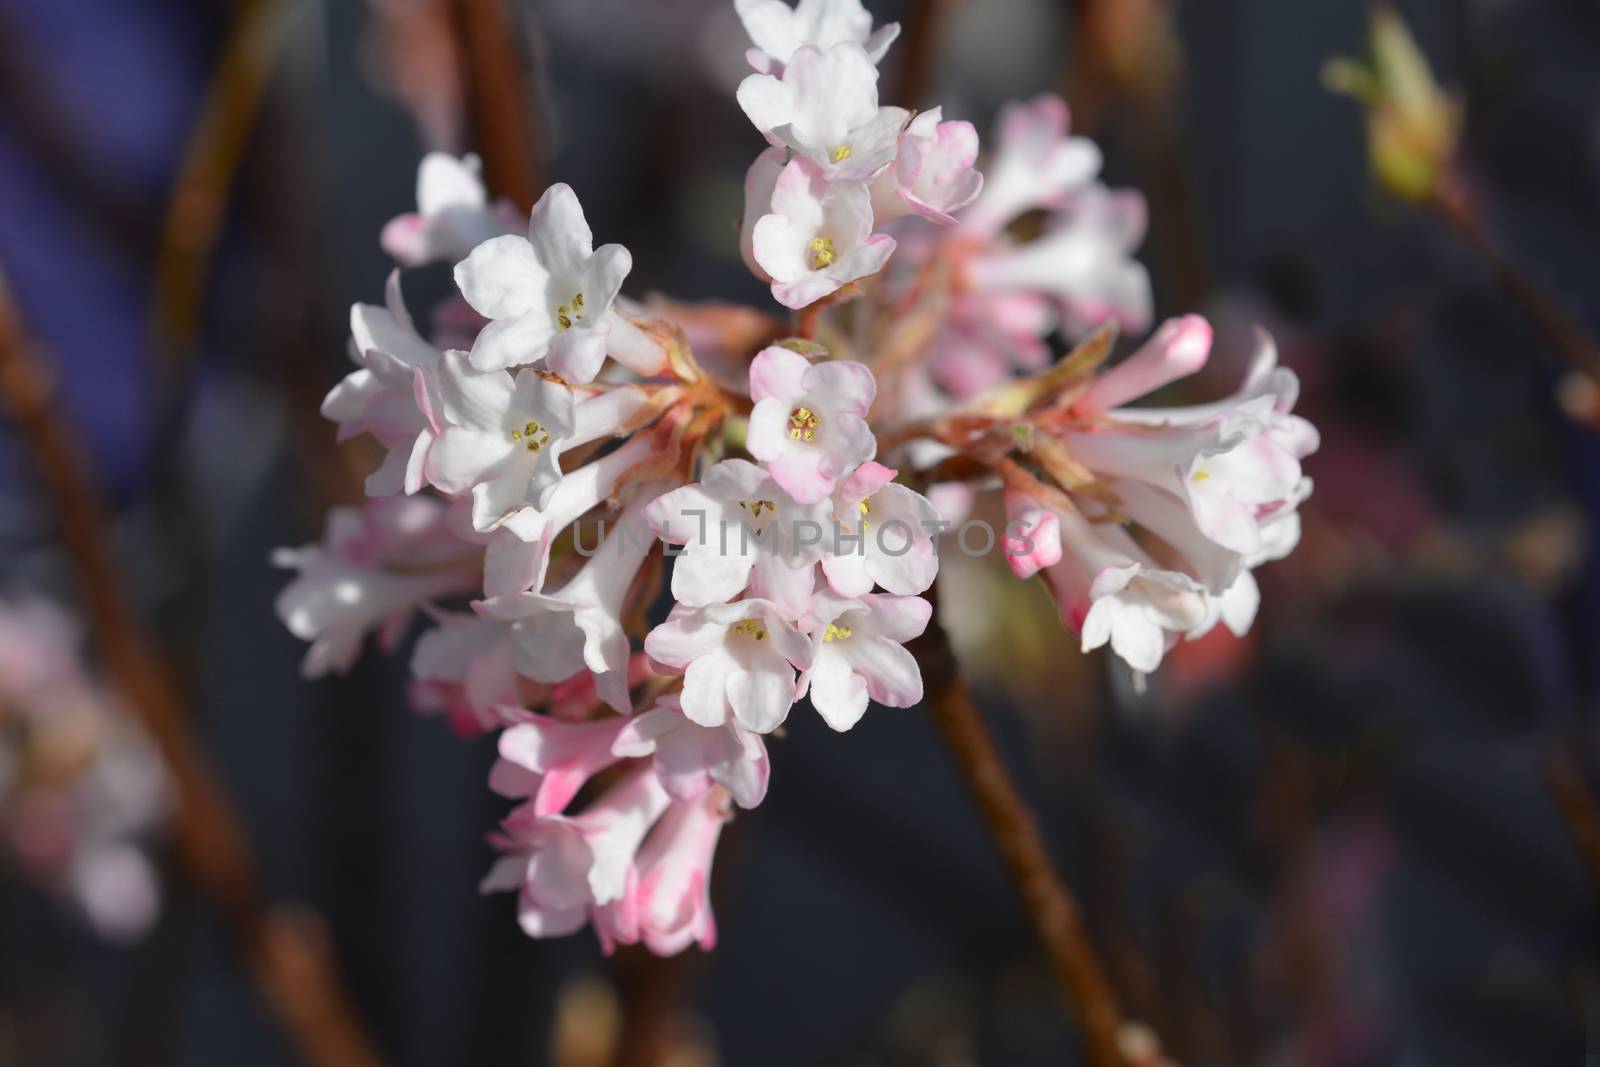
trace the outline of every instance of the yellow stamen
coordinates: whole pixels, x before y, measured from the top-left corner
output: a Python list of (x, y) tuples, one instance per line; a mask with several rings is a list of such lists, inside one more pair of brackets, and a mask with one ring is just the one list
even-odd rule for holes
[(1211, 476), (1210, 472), (1203, 469), (1199, 469), (1194, 471), (1191, 475), (1191, 481), (1196, 482), (1202, 482), (1208, 480)]
[(764, 640), (768, 633), (756, 619), (744, 619), (732, 625), (731, 630), (752, 637), (757, 641)]
[(849, 158), (853, 152), (849, 145), (840, 145), (833, 150), (832, 154), (832, 158), (835, 163), (841, 162)]
[(809, 442), (815, 439), (817, 429), (820, 423), (818, 416), (807, 407), (802, 406), (794, 409), (790, 412), (788, 435), (792, 440)]
[(820, 270), (830, 265), (836, 258), (835, 246), (830, 238), (820, 236), (812, 239), (810, 243), (810, 264), (812, 270)]
[(530, 420), (520, 429), (512, 429), (509, 436), (513, 442), (523, 443), (526, 450), (532, 453), (539, 453), (549, 442), (549, 433), (536, 421)]
[(851, 638), (853, 632), (852, 628), (832, 623), (828, 624), (824, 633), (824, 641), (829, 642)]
[(765, 499), (752, 502), (740, 501), (739, 506), (751, 513), (753, 517), (759, 518), (764, 511), (775, 511), (776, 505), (774, 501)]
[(583, 320), (584, 296), (583, 292), (578, 292), (572, 298), (570, 304), (558, 305), (556, 318), (559, 327), (563, 330), (572, 328), (575, 320)]

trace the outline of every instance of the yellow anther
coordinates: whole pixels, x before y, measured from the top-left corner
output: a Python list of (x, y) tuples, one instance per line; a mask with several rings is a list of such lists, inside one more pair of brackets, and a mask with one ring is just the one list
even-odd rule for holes
[(762, 499), (751, 502), (747, 501), (740, 501), (739, 506), (751, 513), (753, 517), (759, 518), (764, 511), (775, 511), (776, 505), (774, 501), (766, 499)]
[(758, 641), (765, 639), (767, 632), (756, 619), (744, 619), (732, 625), (731, 630), (752, 637)]
[(824, 633), (824, 641), (829, 642), (851, 638), (853, 632), (852, 628), (829, 622)]
[(830, 238), (820, 236), (812, 239), (810, 243), (810, 265), (813, 270), (820, 270), (830, 265), (836, 258), (835, 246)]
[(1196, 482), (1202, 482), (1208, 480), (1211, 476), (1209, 471), (1202, 469), (1198, 469), (1191, 473), (1191, 481)]
[(572, 328), (575, 320), (583, 319), (584, 295), (581, 291), (572, 296), (570, 304), (558, 305), (556, 319), (560, 328), (564, 330)]
[(807, 407), (802, 406), (794, 409), (790, 412), (788, 435), (792, 440), (809, 442), (815, 439), (817, 429), (820, 423), (818, 416)]
[(509, 436), (513, 442), (523, 443), (526, 450), (532, 453), (539, 453), (549, 442), (549, 434), (538, 421), (528, 420), (521, 429), (512, 429)]
[(836, 163), (841, 162), (849, 158), (853, 152), (849, 145), (840, 145), (832, 151), (832, 160)]
[(863, 499), (858, 505), (860, 513), (863, 515), (870, 514), (872, 509), (871, 510), (870, 498), (868, 499)]

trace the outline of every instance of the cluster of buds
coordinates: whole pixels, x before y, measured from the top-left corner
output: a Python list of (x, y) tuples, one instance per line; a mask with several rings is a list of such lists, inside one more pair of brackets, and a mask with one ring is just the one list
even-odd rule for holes
[(79, 655), (77, 627), (59, 608), (42, 599), (0, 605), (0, 843), (29, 881), (72, 905), (101, 935), (121, 941), (142, 935), (157, 917), (161, 885), (143, 841), (165, 821), (171, 807), (171, 792), (166, 769), (152, 743), (123, 707), (90, 677)]
[[(708, 890), (713, 851), (732, 811), (761, 803), (770, 777), (766, 741), (804, 698), (833, 730), (850, 730), (872, 703), (907, 708), (922, 700), (922, 673), (906, 645), (929, 625), (941, 534), (955, 517), (932, 504), (1002, 489), (1014, 518), (1002, 543), (1019, 575), (1043, 574), (1086, 649), (1106, 642), (1138, 672), (1153, 670), (1169, 643), (1221, 622), (1240, 630), (1255, 610), (1249, 568), (1292, 545), (1294, 506), (1308, 491), (1297, 466), (1315, 434), (1291, 413), (1295, 379), (1265, 352), (1238, 396), (1205, 408), (1145, 409), (1128, 402), (1198, 366), (1210, 352), (1210, 328), (1192, 317), (1164, 325), (1134, 357), (1101, 375), (1112, 323), (1142, 331), (1150, 316), (1149, 280), (1132, 256), (1145, 227), (1142, 199), (1098, 183), (1099, 151), (1067, 133), (1066, 107), (1053, 97), (1010, 108), (986, 172), (972, 125), (878, 104), (878, 65), (899, 27), (875, 27), (858, 0), (736, 0), (753, 46), (737, 100), (770, 145), (748, 169), (742, 237), (746, 260), (796, 320), (724, 305), (639, 304), (620, 294), (632, 260), (619, 244), (596, 247), (575, 193), (555, 184), (535, 204), (524, 233), (508, 206), (490, 202), (472, 160), (430, 155), (418, 173), (418, 211), (390, 222), (381, 241), (400, 267), (452, 263), (457, 290), (420, 331), (392, 273), (384, 307), (356, 305), (351, 320), (353, 371), (323, 404), (343, 438), (368, 434), (387, 452), (361, 508), (335, 508), (322, 543), (277, 555), (297, 575), (278, 601), (286, 626), (310, 643), (307, 674), (347, 669), (370, 633), (391, 649), (419, 617), (427, 623), (412, 652), (413, 702), (469, 735), (499, 735), (491, 788), (518, 803), (491, 839), (501, 854), (482, 886), (517, 892), (522, 929), (534, 937), (568, 933), (592, 923), (605, 945), (641, 943), (662, 954), (715, 940)], [(1089, 342), (1052, 367), (1054, 334)], [(674, 605), (649, 626), (664, 581)]]

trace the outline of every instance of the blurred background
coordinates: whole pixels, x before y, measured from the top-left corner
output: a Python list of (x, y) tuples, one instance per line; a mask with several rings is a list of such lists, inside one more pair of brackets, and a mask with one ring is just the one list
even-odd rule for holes
[[(844, 738), (800, 714), (775, 750), (772, 797), (731, 830), (717, 864), (718, 949), (660, 963), (626, 952), (608, 961), (588, 935), (537, 943), (518, 932), (510, 898), (476, 893), (503, 802), (484, 786), (493, 742), (466, 743), (406, 707), (404, 658), (366, 657), (347, 677), (302, 682), (299, 645), (274, 617), (271, 548), (313, 540), (330, 503), (355, 498), (370, 456), (342, 451), (316, 406), (344, 371), (347, 306), (382, 296), (381, 224), (414, 206), (415, 163), (425, 149), (485, 150), (489, 185), (564, 180), (579, 189), (596, 234), (634, 251), (630, 291), (767, 303), (736, 251), (744, 169), (761, 145), (732, 100), (745, 46), (729, 0), (0, 0), (0, 261), (16, 326), (54, 370), (57, 408), (102, 493), (115, 578), (131, 593), (141, 634), (175, 664), (183, 715), (247, 831), (265, 894), (318, 912), (354, 1004), (388, 1062), (595, 1066), (616, 1061), (624, 1020), (650, 1019), (680, 1065), (1036, 1065), (1079, 1063), (1073, 1026), (952, 764), (922, 712), (878, 710)], [(1366, 50), (1369, 10), (1354, 0), (867, 0), (876, 17), (906, 24), (884, 79), (985, 131), (1003, 100), (1059, 90), (1107, 153), (1107, 182), (1145, 191), (1159, 315), (1200, 310), (1218, 324), (1218, 349), (1197, 392), (1230, 389), (1258, 323), (1273, 331), (1323, 437), (1299, 551), (1262, 571), (1262, 619), (1244, 642), (1221, 632), (1178, 650), (1142, 696), (1062, 634), (1044, 594), (960, 557), (942, 578), (982, 615), (949, 620), (963, 660), (1126, 1005), (1183, 1065), (1556, 1067), (1600, 1053), (1600, 852), (1594, 815), (1600, 686), (1600, 444), (1592, 399), (1490, 264), (1439, 213), (1386, 196), (1371, 178), (1361, 108), (1322, 87), (1323, 61)], [(176, 864), (172, 834), (152, 815), (153, 902), (148, 923), (111, 921), (30, 874), (25, 843), (0, 847), (0, 1065), (302, 1063), (264, 1004), (222, 912)], [(1493, 248), (1585, 329), (1600, 330), (1600, 9), (1590, 0), (1413, 0), (1399, 8), (1466, 116), (1456, 170)], [(12, 420), (0, 424), (0, 598), (90, 610), (29, 448)], [(525, 137), (538, 171), (505, 171), (491, 141)], [(37, 625), (0, 632), (15, 661)]]

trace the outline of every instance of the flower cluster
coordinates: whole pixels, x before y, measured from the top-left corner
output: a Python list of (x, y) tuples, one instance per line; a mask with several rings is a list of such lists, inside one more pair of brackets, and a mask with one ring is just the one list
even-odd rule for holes
[(157, 871), (141, 841), (159, 827), (172, 807), (167, 770), (149, 739), (121, 705), (89, 677), (79, 656), (77, 627), (62, 611), (47, 601), (32, 600), (0, 605), (0, 842), (30, 881), (72, 903), (101, 935), (122, 941), (143, 934), (156, 919), (161, 895)]
[[(1170, 642), (1222, 623), (1241, 631), (1255, 610), (1252, 567), (1289, 550), (1314, 431), (1291, 413), (1296, 385), (1266, 345), (1238, 395), (1205, 407), (1150, 409), (1129, 402), (1199, 366), (1210, 352), (1210, 327), (1194, 316), (1164, 324), (1136, 354), (1104, 373), (1108, 322), (1143, 330), (1151, 314), (1148, 278), (1131, 255), (1143, 232), (1143, 200), (1098, 184), (1099, 151), (1068, 133), (1065, 105), (1048, 97), (1006, 111), (996, 155), (982, 171), (973, 125), (879, 104), (878, 65), (899, 27), (875, 27), (858, 0), (735, 0), (753, 47), (737, 101), (769, 143), (745, 177), (744, 258), (795, 320), (726, 305), (639, 304), (622, 295), (632, 258), (620, 244), (596, 245), (576, 194), (558, 183), (539, 197), (524, 228), (486, 194), (474, 160), (429, 155), (418, 172), (418, 209), (386, 226), (381, 243), (397, 262), (382, 305), (352, 308), (350, 352), (356, 366), (323, 404), (341, 438), (368, 435), (386, 452), (361, 507), (334, 508), (321, 543), (276, 554), (295, 575), (277, 605), (288, 629), (308, 642), (307, 675), (347, 669), (370, 634), (387, 650), (421, 622), (410, 662), (416, 707), (443, 714), (461, 734), (498, 736), (491, 788), (517, 804), (490, 840), (501, 853), (482, 888), (517, 892), (522, 929), (538, 937), (594, 926), (605, 945), (641, 943), (662, 954), (715, 940), (708, 887), (714, 849), (732, 811), (761, 803), (769, 780), (767, 740), (803, 699), (835, 730), (849, 730), (873, 703), (908, 708), (923, 699), (921, 670), (906, 646), (929, 626), (941, 530), (958, 517), (933, 505), (1001, 489), (1012, 517), (1003, 549), (1019, 576), (1042, 575), (1086, 649), (1107, 643), (1138, 673), (1153, 670)], [(421, 329), (404, 301), (401, 267), (450, 263), (456, 288)], [(1053, 366), (1051, 339), (1058, 334), (1081, 348)], [(651, 612), (665, 583), (673, 603), (664, 618)]]

